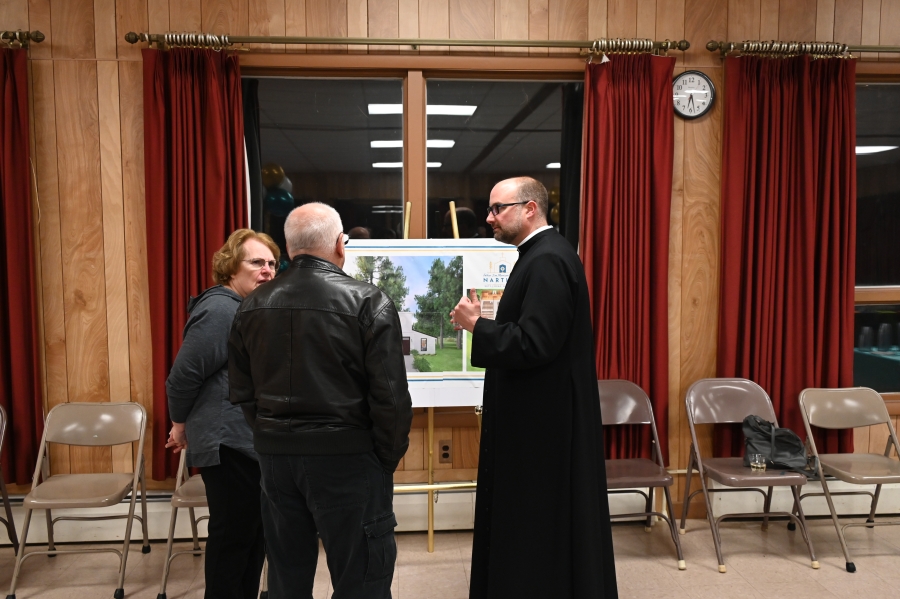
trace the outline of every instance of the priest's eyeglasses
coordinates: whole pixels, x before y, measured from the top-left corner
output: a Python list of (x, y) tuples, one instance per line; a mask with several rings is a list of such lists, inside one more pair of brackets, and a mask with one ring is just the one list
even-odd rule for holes
[(510, 206), (526, 204), (531, 200), (511, 203), (500, 203), (494, 204), (488, 207), (488, 212), (496, 217), (500, 213), (503, 208)]
[(270, 270), (275, 271), (277, 264), (276, 260), (267, 260), (260, 258), (253, 259), (247, 259), (242, 261), (251, 265), (254, 270), (261, 270), (264, 266), (268, 266)]

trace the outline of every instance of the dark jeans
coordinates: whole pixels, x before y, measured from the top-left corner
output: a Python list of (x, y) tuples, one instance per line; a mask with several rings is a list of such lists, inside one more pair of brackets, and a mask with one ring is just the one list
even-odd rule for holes
[(394, 530), (396, 522), (392, 507), (393, 475), (383, 469), (372, 451), (361, 454), (318, 456), (276, 455), (260, 455), (263, 494), (262, 515), (266, 534), (269, 564), (269, 595), (271, 599), (311, 599), (319, 549), (317, 535), (322, 539), (334, 590), (332, 599), (391, 599), (390, 589), (397, 552)]
[(260, 506), (260, 469), (257, 461), (234, 449), (223, 445), (219, 447), (220, 465), (201, 468), (201, 475), (205, 485), (210, 514), (205, 560), (206, 599), (255, 599), (258, 595), (265, 548)]

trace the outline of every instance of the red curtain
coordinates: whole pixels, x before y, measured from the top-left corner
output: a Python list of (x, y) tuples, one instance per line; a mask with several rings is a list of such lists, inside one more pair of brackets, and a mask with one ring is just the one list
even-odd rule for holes
[(178, 458), (164, 447), (170, 426), (165, 387), (166, 377), (181, 343), (188, 298), (212, 285), (212, 257), (232, 231), (248, 225), (240, 70), (237, 55), (209, 50), (179, 49), (164, 51), (145, 49), (143, 53), (144, 77), (144, 123), (147, 233), (151, 325), (153, 344), (153, 478), (158, 481), (175, 475)]
[[(722, 178), (722, 247), (720, 313), (718, 340), (718, 376), (751, 378), (770, 394), (781, 426), (788, 427), (805, 437), (798, 401), (799, 392), (806, 387), (852, 387), (856, 220), (855, 61), (835, 58), (814, 60), (804, 56), (786, 59), (735, 57), (726, 59), (725, 111)], [(852, 451), (852, 435), (818, 430), (816, 440), (820, 452)], [(740, 431), (720, 429), (716, 437), (716, 451), (739, 456), (743, 449)]]
[[(584, 156), (580, 251), (591, 295), (598, 379), (628, 379), (643, 388), (653, 403), (663, 454), (667, 457), (668, 387), (668, 248), (673, 161), (673, 112), (671, 84), (675, 58), (640, 55), (613, 55), (607, 63), (587, 65), (585, 77)], [(645, 428), (619, 428), (606, 431), (607, 458), (649, 456), (651, 436)]]
[(40, 363), (34, 250), (30, 164), (27, 50), (0, 48), (0, 197), (0, 241), (3, 267), (0, 271), (0, 401), (8, 415), (7, 435), (2, 450), (2, 468), (5, 476), (20, 484), (30, 484), (43, 427), (42, 390), (40, 379)]

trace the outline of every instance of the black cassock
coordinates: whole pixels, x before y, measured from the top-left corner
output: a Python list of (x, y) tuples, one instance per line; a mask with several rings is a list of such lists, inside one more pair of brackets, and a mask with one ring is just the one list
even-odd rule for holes
[(509, 277), (494, 321), (480, 318), (475, 325), (472, 343), (472, 364), (486, 368), (470, 592), (470, 599), (577, 598), (617, 598), (617, 591), (606, 482), (603, 442), (589, 306), (589, 296), (582, 264), (568, 242), (554, 230), (544, 230), (519, 247), (520, 256)]

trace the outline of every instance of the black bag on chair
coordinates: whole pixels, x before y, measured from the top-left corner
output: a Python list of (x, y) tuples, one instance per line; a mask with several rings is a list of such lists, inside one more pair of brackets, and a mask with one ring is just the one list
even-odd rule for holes
[(789, 469), (803, 474), (810, 478), (817, 476), (816, 466), (810, 466), (805, 445), (797, 434), (790, 429), (775, 427), (774, 424), (756, 415), (750, 415), (743, 420), (742, 427), (745, 438), (745, 445), (744, 466), (750, 467), (749, 455), (754, 454), (763, 454), (767, 460), (767, 467)]

